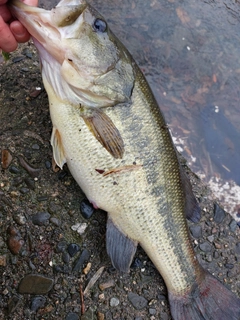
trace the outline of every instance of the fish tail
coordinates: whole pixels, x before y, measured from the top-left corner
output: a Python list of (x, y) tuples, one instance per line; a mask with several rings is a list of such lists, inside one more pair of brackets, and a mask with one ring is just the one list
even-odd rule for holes
[(240, 320), (240, 299), (238, 298), (214, 277), (207, 272), (205, 270), (204, 272), (201, 283), (195, 286), (188, 295), (179, 296), (169, 293), (169, 299), (172, 316), (174, 320)]

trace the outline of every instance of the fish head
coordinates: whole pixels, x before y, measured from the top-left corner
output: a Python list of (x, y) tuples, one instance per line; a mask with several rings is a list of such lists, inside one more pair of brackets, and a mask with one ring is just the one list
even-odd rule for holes
[(95, 107), (101, 107), (115, 105), (119, 103), (128, 103), (131, 98), (132, 89), (134, 84), (134, 71), (132, 57), (121, 43), (111, 31), (107, 23), (100, 13), (91, 6), (84, 0), (61, 0), (58, 5), (50, 10), (46, 10), (26, 5), (18, 0), (14, 0), (10, 2), (10, 8), (13, 13), (29, 31), (39, 52), (43, 70), (48, 80), (58, 95), (75, 103)]

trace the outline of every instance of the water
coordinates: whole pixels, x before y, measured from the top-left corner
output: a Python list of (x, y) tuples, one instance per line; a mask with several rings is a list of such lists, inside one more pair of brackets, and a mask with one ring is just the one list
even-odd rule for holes
[[(168, 123), (178, 149), (187, 160), (192, 170), (208, 183), (227, 211), (236, 216), (240, 208), (240, 114), (239, 110), (240, 94), (240, 7), (237, 1), (210, 0), (206, 1), (196, 0), (151, 0), (147, 1), (141, 0), (89, 0), (106, 18), (111, 28), (127, 47), (143, 71), (149, 82)], [(40, 4), (47, 8), (54, 6), (59, 1), (47, 1), (41, 0)]]

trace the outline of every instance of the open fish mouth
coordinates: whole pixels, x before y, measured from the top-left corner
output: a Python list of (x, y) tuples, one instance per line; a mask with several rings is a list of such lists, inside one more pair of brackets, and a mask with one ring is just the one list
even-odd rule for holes
[(71, 38), (76, 33), (78, 28), (81, 23), (83, 10), (87, 7), (87, 3), (84, 1), (63, 0), (55, 7), (50, 10), (47, 10), (40, 8), (27, 5), (18, 0), (12, 0), (9, 4), (12, 14), (26, 27), (33, 38), (35, 44), (38, 49), (41, 50), (41, 46), (48, 52), (61, 64), (64, 60), (65, 52), (64, 48), (61, 48), (61, 40), (64, 39)]

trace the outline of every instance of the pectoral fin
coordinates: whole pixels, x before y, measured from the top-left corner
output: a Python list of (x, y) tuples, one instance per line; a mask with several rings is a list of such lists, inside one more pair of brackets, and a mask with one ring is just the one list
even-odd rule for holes
[(66, 157), (65, 159), (64, 151), (62, 143), (61, 136), (58, 130), (54, 127), (53, 128), (53, 129), (51, 137), (51, 143), (53, 150), (53, 156), (56, 163), (61, 169), (66, 162)]
[(129, 272), (129, 269), (133, 259), (133, 257), (136, 251), (137, 246), (137, 242), (132, 240), (125, 235), (114, 225), (113, 221), (109, 218), (108, 219), (107, 225), (106, 242), (107, 252), (111, 259), (112, 263), (115, 268), (121, 272)]
[(124, 143), (120, 134), (120, 133), (112, 121), (105, 113), (98, 109), (96, 109), (89, 114), (83, 114), (82, 116), (85, 122), (95, 137), (110, 154), (115, 158), (122, 158), (124, 151)]

